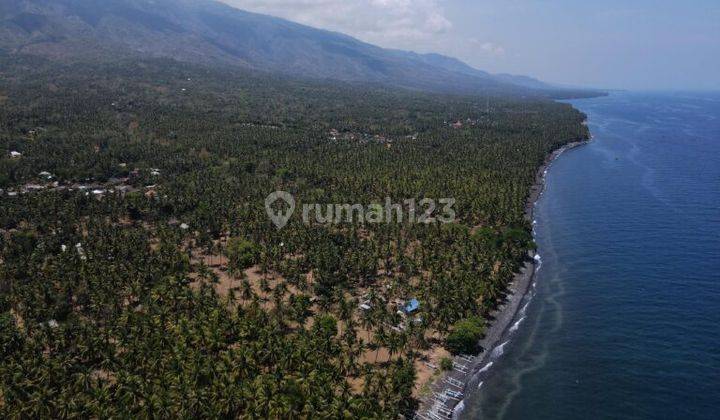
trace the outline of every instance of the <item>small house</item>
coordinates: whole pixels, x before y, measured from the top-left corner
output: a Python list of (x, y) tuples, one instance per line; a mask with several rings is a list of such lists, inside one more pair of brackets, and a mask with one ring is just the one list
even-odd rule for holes
[(412, 299), (406, 303), (403, 309), (406, 314), (410, 314), (415, 312), (419, 309), (420, 305), (418, 300), (413, 298), (414, 299)]
[(11, 151), (10, 153), (10, 157), (13, 158), (18, 158), (22, 157), (22, 153), (15, 151)]

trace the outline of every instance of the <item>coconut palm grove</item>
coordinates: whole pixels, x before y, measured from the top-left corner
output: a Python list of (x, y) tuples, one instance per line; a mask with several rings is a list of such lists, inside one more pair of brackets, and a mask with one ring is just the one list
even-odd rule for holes
[[(125, 60), (89, 65), (63, 64), (38, 57), (2, 55), (0, 79), (0, 183), (0, 416), (5, 418), (86, 417), (388, 418), (411, 414), (452, 354), (472, 353), (487, 320), (534, 244), (523, 211), (538, 168), (550, 152), (569, 142), (588, 137), (583, 113), (543, 97), (487, 97), (432, 94), (375, 86), (305, 81), (251, 72), (228, 71), (159, 59)], [(267, 219), (264, 197), (277, 190), (291, 192), (299, 203), (377, 203), (439, 197), (454, 197), (457, 217), (453, 223), (306, 223), (295, 217), (280, 231)]]

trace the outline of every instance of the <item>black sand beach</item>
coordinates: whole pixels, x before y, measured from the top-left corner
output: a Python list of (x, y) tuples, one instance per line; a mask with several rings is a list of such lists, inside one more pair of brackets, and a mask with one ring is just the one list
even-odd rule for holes
[[(485, 335), (479, 342), (481, 352), (476, 356), (457, 356), (454, 360), (455, 369), (447, 372), (438, 377), (432, 385), (430, 394), (424, 397), (416, 417), (426, 419), (451, 418), (460, 413), (464, 407), (460, 394), (464, 394), (467, 389), (478, 386), (477, 376), (487, 368), (493, 359), (502, 355), (504, 339), (521, 309), (520, 306), (532, 284), (537, 266), (536, 254), (532, 250), (528, 255), (528, 260), (508, 287), (508, 293), (504, 301), (490, 316)], [(583, 140), (569, 143), (549, 155), (542, 166), (538, 169), (535, 183), (532, 188), (526, 205), (525, 214), (525, 219), (532, 223), (534, 206), (544, 190), (546, 173), (549, 166), (565, 151), (586, 144), (590, 140)], [(449, 397), (448, 390), (454, 397)]]

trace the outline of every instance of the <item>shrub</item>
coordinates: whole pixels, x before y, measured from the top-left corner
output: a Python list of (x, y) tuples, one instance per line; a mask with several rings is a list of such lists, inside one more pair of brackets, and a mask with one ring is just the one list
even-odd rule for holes
[(446, 346), (449, 351), (454, 354), (471, 354), (477, 351), (478, 342), (484, 332), (484, 320), (480, 317), (473, 317), (458, 321), (452, 328), (450, 333), (446, 339)]
[(231, 270), (236, 271), (247, 269), (257, 263), (260, 252), (260, 247), (251, 242), (241, 238), (231, 238), (228, 242), (225, 253), (228, 258), (228, 265)]

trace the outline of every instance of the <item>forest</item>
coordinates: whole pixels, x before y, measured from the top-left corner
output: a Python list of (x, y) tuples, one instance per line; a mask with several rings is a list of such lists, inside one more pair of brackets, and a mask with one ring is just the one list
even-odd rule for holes
[[(302, 81), (243, 70), (204, 67), (162, 59), (122, 60), (98, 63), (62, 64), (39, 58), (0, 54), (0, 418), (212, 417), (255, 418), (394, 418), (411, 415), (428, 384), (453, 353), (473, 351), (471, 342), (505, 294), (508, 285), (534, 245), (524, 210), (539, 167), (549, 153), (572, 141), (589, 138), (584, 115), (568, 105), (539, 97), (441, 95), (340, 82)], [(382, 203), (387, 199), (455, 198), (455, 223), (309, 224), (295, 217), (280, 231), (269, 219), (263, 204), (267, 195), (275, 191), (290, 191), (299, 203)]]

